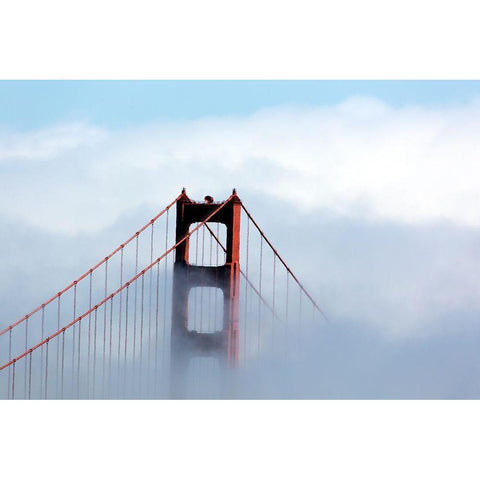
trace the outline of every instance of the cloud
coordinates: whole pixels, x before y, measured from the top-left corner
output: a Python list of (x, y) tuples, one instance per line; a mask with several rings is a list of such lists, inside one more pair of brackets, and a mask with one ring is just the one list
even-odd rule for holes
[(104, 137), (104, 132), (99, 128), (82, 124), (71, 124), (67, 125), (47, 128), (32, 132), (6, 132), (0, 133), (0, 162), (38, 160), (50, 160), (63, 154), (67, 154), (72, 151), (86, 144), (95, 145), (98, 141)]
[(84, 124), (57, 126), (45, 130), (20, 133), (4, 132), (0, 137), (0, 168), (2, 172), (2, 199), (0, 213), (51, 231), (73, 234), (82, 231), (97, 231), (107, 224), (111, 224), (125, 211), (147, 203), (162, 206), (185, 185), (192, 196), (201, 198), (208, 192), (219, 198), (227, 196), (234, 185), (245, 200), (256, 194), (292, 202), (292, 208), (307, 212), (326, 209), (334, 214), (363, 219), (415, 224), (440, 221), (475, 227), (480, 226), (480, 194), (478, 189), (480, 141), (480, 105), (475, 102), (459, 107), (428, 108), (414, 107), (393, 108), (374, 98), (351, 98), (335, 106), (314, 108), (282, 107), (266, 109), (245, 117), (212, 117), (191, 121), (146, 125), (111, 131)]
[[(13, 238), (18, 224), (26, 232), (21, 243), (38, 257), (47, 253), (53, 259), (58, 251), (89, 251), (92, 265), (170, 201), (186, 186), (192, 199), (211, 194), (218, 199), (226, 198), (234, 186), (294, 269), (334, 321), (366, 323), (394, 337), (445, 332), (453, 328), (467, 330), (480, 309), (477, 292), (479, 252), (477, 248), (480, 219), (478, 179), (480, 175), (480, 106), (476, 101), (464, 106), (436, 108), (414, 107), (394, 108), (374, 98), (352, 98), (335, 106), (316, 108), (281, 107), (261, 110), (247, 117), (210, 117), (197, 120), (144, 125), (111, 131), (87, 124), (64, 125), (31, 132), (0, 134), (0, 217), (6, 226), (2, 235)], [(34, 270), (18, 272), (10, 249), (8, 277), (1, 281), (19, 284)], [(79, 261), (62, 272), (69, 281), (89, 267)], [(29, 246), (27, 237), (41, 233), (47, 234), (42, 249)], [(134, 219), (118, 233), (125, 218)], [(23, 253), (16, 251), (19, 265)], [(53, 292), (63, 286), (52, 285)]]

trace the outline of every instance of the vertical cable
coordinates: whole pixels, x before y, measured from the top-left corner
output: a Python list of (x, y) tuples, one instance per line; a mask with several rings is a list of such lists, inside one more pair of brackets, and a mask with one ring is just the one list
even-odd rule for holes
[(156, 290), (156, 296), (155, 319), (155, 338), (154, 361), (154, 398), (156, 398), (157, 394), (158, 367), (158, 325), (159, 303), (159, 291), (160, 269), (160, 262), (158, 262), (157, 265)]
[[(189, 313), (188, 317), (187, 322), (191, 322), (190, 325), (190, 330), (197, 330), (198, 310), (199, 303), (198, 300), (199, 288), (193, 288), (193, 306), (194, 304), (193, 318)], [(195, 259), (195, 265), (198, 266), (199, 264), (198, 256), (199, 246), (199, 237), (200, 231), (196, 230), (195, 234), (196, 236)], [(190, 272), (188, 268), (187, 274), (188, 276)], [(187, 297), (187, 303), (189, 300), (189, 294)]]
[(273, 282), (272, 293), (272, 343), (274, 342), (275, 328), (275, 305), (276, 297), (275, 299), (276, 291), (276, 256), (274, 252), (273, 261), (273, 279), (272, 284)]
[(61, 365), (61, 397), (63, 400), (64, 396), (64, 367), (65, 347), (65, 329), (64, 327), (62, 334), (62, 346)]
[(93, 338), (94, 342), (93, 349), (93, 362), (92, 383), (92, 398), (95, 398), (96, 382), (96, 364), (97, 350), (96, 346), (97, 340), (97, 322), (98, 312), (98, 308), (96, 305), (94, 312), (94, 334)]
[(299, 339), (301, 342), (302, 336), (302, 323), (303, 325), (302, 316), (302, 292), (300, 288), (299, 293)]
[(204, 269), (205, 239), (205, 229), (206, 231), (205, 224), (202, 228), (202, 241), (201, 264), (201, 278), (200, 282), (201, 286), (200, 293), (200, 322), (199, 331), (202, 332), (203, 330), (203, 306), (204, 290), (203, 285)]
[[(215, 327), (211, 328), (212, 316), (212, 310), (211, 312), (212, 305), (212, 301), (211, 297), (213, 292), (211, 288), (209, 289), (208, 300), (208, 331), (213, 332)], [(212, 263), (213, 237), (211, 234), (209, 237), (210, 242), (209, 249), (209, 266), (212, 267)]]
[(288, 327), (289, 321), (288, 323), (289, 311), (289, 278), (290, 274), (287, 270), (286, 281), (286, 298), (285, 325), (285, 342), (286, 350), (288, 351), (289, 344), (288, 337)]
[(45, 370), (45, 384), (44, 399), (47, 399), (48, 395), (48, 351), (49, 341), (48, 339), (45, 345), (46, 347), (46, 351)]
[(126, 287), (125, 322), (125, 329), (124, 352), (124, 369), (123, 388), (124, 398), (126, 394), (126, 381), (127, 363), (128, 329), (128, 312), (129, 288), (129, 284), (128, 282)]
[[(40, 361), (40, 393), (39, 398), (42, 398), (43, 392), (43, 363), (44, 351), (44, 347), (43, 343), (40, 349), (40, 354), (41, 358)], [(45, 338), (44, 337), (44, 326), (45, 308), (45, 304), (42, 304), (41, 323), (41, 339)], [(58, 366), (57, 369), (58, 371)]]
[[(216, 330), (218, 329), (217, 322), (218, 297), (218, 292), (215, 296), (214, 303), (214, 310), (215, 308), (214, 317), (214, 322), (215, 326), (214, 329)], [(219, 245), (217, 241), (216, 246), (216, 263), (218, 267), (219, 261)], [(215, 287), (218, 288), (218, 268), (215, 273)], [(219, 237), (219, 223), (217, 222), (216, 224), (217, 228), (216, 230), (217, 236), (218, 239)], [(223, 324), (222, 327), (220, 330), (223, 330)], [(224, 319), (220, 319), (221, 321)]]
[(88, 331), (87, 354), (87, 398), (90, 398), (90, 367), (91, 345), (91, 318), (92, 298), (92, 274), (93, 270), (90, 268), (89, 281), (89, 303), (88, 326)]
[(31, 380), (32, 362), (32, 350), (30, 350), (29, 359), (29, 368), (28, 387), (28, 398), (30, 401), (31, 397)]
[(112, 383), (111, 378), (111, 370), (112, 348), (112, 337), (113, 315), (113, 293), (110, 300), (110, 315), (109, 336), (109, 349), (108, 370), (108, 393), (112, 392), (111, 391), (111, 387)]
[(142, 389), (142, 378), (143, 356), (143, 336), (144, 314), (144, 279), (145, 281), (144, 273), (142, 273), (141, 278), (141, 308), (140, 331), (140, 350), (139, 348), (140, 363), (139, 368), (140, 366), (139, 377), (139, 385), (140, 387), (139, 391), (141, 395)]
[[(122, 304), (123, 290), (120, 290), (119, 295), (119, 324), (118, 328), (119, 332), (118, 342), (117, 363), (117, 376), (118, 390), (120, 387), (120, 367), (121, 345), (121, 337), (122, 315)], [(124, 250), (124, 245), (122, 244), (121, 248), (120, 271), (120, 288), (123, 284), (123, 272)]]
[[(246, 364), (247, 354), (247, 330), (248, 308), (248, 283), (249, 282), (245, 281), (245, 295), (244, 293), (245, 304), (244, 327), (244, 336), (243, 334), (244, 340), (244, 364)], [(250, 225), (250, 220), (247, 215), (247, 222), (246, 245), (246, 276), (248, 280), (249, 268), (249, 247)]]
[[(60, 328), (61, 305), (61, 295), (60, 291), (57, 295), (57, 332)], [(56, 370), (58, 373), (59, 365), (59, 351), (60, 347), (59, 343), (60, 339), (57, 335), (56, 346)], [(58, 378), (56, 378), (55, 385), (55, 394), (57, 398), (58, 396)], [(42, 339), (44, 338), (43, 335), (43, 330), (42, 333)]]
[[(151, 355), (151, 328), (152, 306), (152, 294), (153, 272), (153, 268), (150, 268), (149, 277), (149, 298), (148, 321), (148, 341), (147, 356), (148, 360), (147, 367), (147, 377), (150, 381), (151, 372), (150, 363)], [(150, 266), (153, 262), (153, 257), (154, 235), (154, 224), (152, 220), (151, 228), (150, 249)], [(148, 384), (150, 383), (148, 380)]]
[(81, 347), (81, 325), (82, 323), (81, 319), (78, 323), (78, 344), (77, 365), (77, 377), (76, 388), (77, 398), (80, 398), (80, 367)]
[[(78, 343), (77, 364), (77, 374), (76, 391), (77, 395), (75, 396), (80, 399), (80, 367), (81, 345), (81, 329), (82, 323), (81, 319), (78, 323)], [(74, 318), (75, 320), (75, 315)]]
[(197, 229), (195, 233), (196, 235), (196, 239), (195, 256), (195, 265), (198, 265), (198, 254), (199, 236), (199, 232)]
[[(76, 334), (76, 323), (74, 323), (73, 328), (73, 337), (72, 360), (72, 369), (71, 386), (72, 398), (74, 398), (74, 389), (75, 357), (75, 350), (76, 344), (75, 346)], [(77, 318), (76, 317), (76, 300), (77, 288), (76, 290), (77, 284), (75, 280), (74, 284), (73, 301), (73, 319)]]
[[(23, 390), (24, 398), (26, 398), (27, 386), (27, 362), (25, 359), (24, 377), (24, 381)], [(29, 321), (28, 315), (25, 320), (25, 342), (24, 351), (26, 351), (28, 347), (28, 319)]]
[[(107, 312), (107, 303), (105, 301), (103, 311), (104, 311), (103, 320), (103, 336), (102, 359), (102, 397), (104, 396), (105, 386), (105, 374), (106, 352), (106, 332), (107, 316), (106, 318)], [(104, 298), (108, 297), (107, 296), (108, 284), (108, 256), (105, 259), (105, 268), (104, 291)]]
[[(164, 307), (163, 312), (162, 351), (162, 374), (165, 368), (165, 361), (166, 339), (166, 332), (167, 300), (167, 283), (168, 261), (168, 255), (165, 259), (164, 280), (164, 296), (163, 303)], [(169, 210), (167, 210), (166, 222), (165, 235), (165, 251), (169, 250), (168, 249), (168, 239), (169, 215)]]
[[(12, 337), (12, 328), (10, 325), (9, 330), (9, 362), (11, 361), (11, 357)], [(8, 398), (10, 398), (11, 374), (11, 370), (9, 366), (8, 373)]]
[(259, 266), (260, 264), (259, 277), (259, 290), (258, 313), (258, 343), (257, 360), (260, 356), (260, 346), (261, 324), (261, 309), (262, 287), (262, 277), (263, 255), (263, 236), (260, 239), (260, 259)]
[[(133, 332), (133, 362), (135, 361), (136, 345), (136, 337), (137, 303), (137, 281), (135, 281), (134, 296), (134, 309)], [(138, 243), (139, 239), (138, 238), (139, 232), (137, 232), (136, 239), (136, 246), (135, 269), (135, 276), (137, 275), (138, 271)]]
[[(218, 313), (217, 314), (218, 306), (218, 267), (215, 271), (215, 282), (216, 292), (214, 300), (214, 330), (215, 332), (223, 330), (223, 318), (220, 318), (221, 325), (220, 328), (217, 324), (218, 320), (217, 321)], [(219, 244), (220, 243), (216, 242), (216, 265), (219, 266)], [(219, 234), (219, 222), (216, 222), (216, 235), (219, 240)], [(218, 348), (218, 334), (214, 338), (214, 343), (216, 348)], [(223, 294), (222, 297), (223, 299)]]
[(16, 361), (14, 361), (12, 365), (12, 378), (11, 389), (12, 395), (11, 399), (14, 400), (15, 398), (15, 369)]

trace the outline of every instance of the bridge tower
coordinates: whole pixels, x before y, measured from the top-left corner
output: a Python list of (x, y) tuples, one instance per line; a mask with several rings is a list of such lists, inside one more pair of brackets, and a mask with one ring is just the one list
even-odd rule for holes
[[(192, 358), (202, 356), (210, 356), (218, 359), (221, 370), (225, 371), (229, 366), (235, 366), (238, 360), (239, 342), (238, 316), (240, 273), (239, 257), (240, 251), (240, 230), (241, 202), (235, 191), (227, 201), (213, 203), (208, 196), (205, 202), (197, 202), (190, 200), (183, 188), (182, 194), (176, 203), (176, 244), (187, 235), (192, 224), (203, 221), (224, 202), (224, 207), (211, 218), (208, 223), (223, 223), (226, 227), (226, 264), (215, 266), (192, 265), (189, 261), (189, 239), (178, 245), (175, 251), (175, 258), (173, 272), (173, 291), (171, 333), (171, 390), (170, 394), (172, 398), (185, 398), (188, 366)], [(188, 314), (188, 300), (190, 290), (196, 287), (217, 287), (223, 294), (223, 320), (221, 330), (206, 333), (189, 329)]]

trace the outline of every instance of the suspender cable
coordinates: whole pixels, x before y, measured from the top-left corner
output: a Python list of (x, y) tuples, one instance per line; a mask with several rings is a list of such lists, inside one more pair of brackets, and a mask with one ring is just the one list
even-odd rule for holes
[[(136, 327), (137, 305), (137, 284), (135, 281), (134, 294), (134, 310), (133, 331), (133, 359), (135, 362), (136, 344)], [(138, 237), (137, 235), (136, 244), (135, 269), (135, 275), (137, 275), (138, 271)]]
[(196, 234), (196, 238), (195, 257), (195, 264), (198, 265), (198, 251), (199, 237), (199, 233), (197, 230)]
[[(204, 268), (205, 238), (205, 228), (201, 228), (202, 234), (202, 244), (201, 265), (201, 277), (200, 284), (203, 285)], [(199, 331), (203, 333), (203, 303), (204, 291), (200, 289), (200, 314)]]
[[(88, 316), (88, 331), (87, 354), (87, 397), (90, 398), (90, 366), (91, 344), (91, 311)], [(91, 310), (92, 304), (92, 271), (90, 271), (89, 280), (89, 310)]]
[[(40, 364), (40, 393), (39, 398), (42, 398), (43, 392), (43, 364), (44, 350), (44, 346), (41, 347), (40, 355), (41, 359)], [(43, 304), (42, 308), (41, 319), (41, 338), (44, 338), (44, 323), (45, 311), (45, 307)], [(57, 369), (58, 371), (58, 366)]]
[(286, 280), (286, 292), (285, 321), (285, 336), (286, 348), (288, 351), (288, 344), (289, 346), (288, 337), (288, 326), (289, 306), (289, 275), (287, 271)]
[(15, 399), (15, 366), (16, 362), (14, 361), (13, 360), (12, 375), (12, 384), (11, 388), (12, 396), (11, 398), (12, 400)]
[[(219, 262), (219, 253), (218, 246), (220, 243), (219, 239), (218, 241), (219, 235), (219, 225), (218, 221), (216, 225), (217, 229), (216, 236), (217, 242), (216, 259), (216, 263), (218, 266)], [(212, 234), (214, 233), (210, 230)], [(211, 228), (209, 227), (207, 226), (207, 228)], [(223, 245), (222, 246), (223, 248)], [(224, 249), (225, 251), (225, 248)]]
[(45, 384), (44, 395), (44, 399), (47, 399), (48, 395), (48, 353), (49, 339), (47, 338), (45, 347), (46, 351), (45, 371)]
[(32, 361), (32, 351), (30, 351), (29, 360), (29, 368), (28, 387), (28, 399), (31, 399), (31, 379)]
[[(117, 376), (118, 388), (120, 385), (120, 368), (121, 346), (121, 341), (122, 319), (122, 303), (123, 291), (120, 291), (119, 296), (119, 323), (118, 328), (119, 334), (118, 341), (117, 364)], [(123, 283), (123, 271), (124, 251), (123, 244), (121, 249), (120, 266), (120, 287)]]
[(273, 259), (273, 275), (272, 302), (272, 342), (274, 342), (274, 327), (275, 311), (275, 307), (276, 279), (276, 257), (274, 254)]
[[(148, 346), (147, 350), (148, 366), (148, 378), (150, 378), (150, 374), (151, 370), (150, 368), (151, 350), (151, 336), (152, 302), (152, 294), (153, 272), (152, 268), (149, 273), (149, 297), (148, 320)], [(153, 261), (153, 256), (154, 234), (154, 226), (152, 222), (151, 232), (150, 247), (150, 265)]]
[[(106, 353), (106, 335), (107, 313), (107, 304), (105, 301), (103, 311), (104, 311), (103, 320), (103, 336), (102, 359), (102, 388), (101, 392), (103, 398), (104, 395), (105, 387), (105, 375)], [(104, 291), (104, 297), (107, 298), (108, 284), (108, 260), (106, 260), (105, 265)]]
[(126, 391), (126, 381), (127, 361), (127, 357), (128, 335), (128, 318), (129, 296), (129, 285), (127, 282), (126, 292), (125, 315), (125, 329), (124, 352), (124, 360), (123, 391), (125, 397)]
[(302, 333), (301, 331), (302, 329), (302, 323), (303, 325), (302, 317), (302, 292), (300, 289), (299, 294), (299, 335), (303, 334)]
[(77, 367), (77, 380), (76, 384), (77, 392), (77, 398), (79, 397), (80, 389), (80, 365), (81, 359), (80, 361), (81, 355), (81, 330), (82, 324), (80, 321), (78, 324), (78, 340)]
[(140, 366), (139, 373), (139, 382), (140, 388), (139, 392), (141, 393), (142, 389), (142, 378), (143, 356), (143, 336), (144, 314), (144, 282), (145, 278), (143, 273), (141, 276), (141, 308), (140, 331), (140, 347), (139, 351), (140, 361), (139, 368)]
[[(212, 318), (212, 313), (211, 309), (212, 305), (212, 298), (211, 300), (212, 289), (209, 289), (208, 302), (208, 328), (211, 333), (215, 330), (215, 325), (211, 326)], [(212, 257), (213, 239), (211, 235), (210, 234), (209, 240), (210, 238), (209, 247), (209, 265), (212, 266)]]
[[(80, 321), (78, 324), (78, 343), (77, 364), (77, 379), (76, 386), (77, 398), (79, 397), (80, 389), (80, 367), (81, 347), (81, 328), (82, 324)], [(75, 319), (75, 314), (74, 317)]]
[[(23, 385), (24, 398), (26, 398), (27, 377), (27, 361), (25, 361), (24, 374), (24, 387)], [(25, 321), (25, 345), (24, 350), (26, 351), (28, 347), (28, 317)]]
[[(217, 322), (218, 300), (218, 295), (215, 295), (215, 307), (214, 305), (215, 311), (214, 319), (215, 325), (215, 330), (219, 329)], [(219, 250), (218, 246), (219, 242), (217, 242), (216, 257), (216, 263), (218, 266), (219, 262)], [(218, 288), (218, 269), (216, 270), (215, 279), (215, 287)], [(219, 232), (219, 224), (218, 221), (216, 225), (217, 229), (217, 238), (218, 240)], [(216, 339), (219, 337), (214, 337), (215, 339), (215, 343), (216, 347), (217, 345), (218, 340)], [(221, 317), (220, 321), (223, 323), (223, 319)], [(207, 228), (209, 228), (210, 230), (210, 228), (207, 224)], [(222, 324), (222, 328), (223, 330), (223, 326)]]
[(160, 265), (158, 262), (157, 266), (156, 285), (156, 291), (155, 314), (155, 335), (154, 358), (154, 396), (156, 399), (157, 391), (158, 364), (158, 325), (159, 303), (159, 292), (160, 270)]
[[(244, 296), (245, 302), (245, 306), (244, 329), (244, 363), (246, 363), (247, 355), (247, 330), (248, 308), (248, 285), (245, 281), (245, 292)], [(247, 216), (247, 222), (246, 245), (246, 276), (248, 279), (249, 265), (249, 246), (250, 226), (250, 222)]]
[(64, 364), (65, 344), (65, 329), (62, 333), (62, 346), (61, 365), (61, 397), (59, 398), (64, 398)]
[[(194, 288), (193, 291), (194, 296), (193, 300), (194, 304), (194, 308), (193, 325), (190, 326), (190, 329), (195, 330), (197, 330), (198, 312), (198, 297), (199, 291), (198, 293), (199, 288)], [(199, 264), (198, 256), (199, 244), (199, 231), (197, 231), (196, 234), (196, 242), (195, 261), (195, 265), (198, 266)], [(189, 269), (188, 271), (187, 269), (187, 280), (190, 273)]]
[[(75, 358), (75, 346), (76, 332), (75, 325), (74, 323), (73, 334), (73, 338), (72, 359), (72, 366), (71, 383), (72, 395), (73, 397), (74, 387), (74, 378), (75, 366), (74, 362)], [(77, 318), (76, 317), (76, 300), (77, 284), (75, 284), (73, 294), (73, 319)]]
[(97, 329), (98, 305), (92, 308), (94, 308), (94, 332), (93, 361), (92, 384), (92, 398), (95, 398), (96, 382), (96, 364), (97, 350), (96, 346), (97, 340)]
[[(163, 307), (164, 305), (163, 312), (163, 321), (162, 344), (162, 370), (165, 366), (165, 361), (166, 339), (166, 323), (167, 309), (166, 311), (167, 305), (167, 284), (168, 262), (168, 257), (165, 261), (164, 276), (164, 290)], [(168, 250), (169, 218), (169, 213), (168, 211), (166, 216), (165, 239), (165, 249)]]
[[(9, 363), (11, 360), (11, 355), (12, 337), (12, 330), (10, 327), (9, 332)], [(8, 398), (10, 398), (10, 388), (11, 382), (10, 384), (11, 378), (11, 372), (9, 367), (8, 374)]]
[[(57, 330), (61, 329), (60, 328), (60, 323), (61, 301), (61, 293), (60, 291), (57, 295)], [(60, 339), (61, 338), (57, 337), (56, 342), (56, 370), (58, 373), (59, 367), (59, 353), (60, 347), (59, 343)], [(58, 380), (56, 377), (55, 386), (55, 393), (58, 398)], [(43, 331), (42, 333), (42, 339), (43, 337)], [(63, 390), (62, 392), (62, 397), (63, 395)]]
[(257, 337), (258, 344), (257, 359), (259, 358), (260, 352), (260, 347), (261, 325), (261, 308), (262, 288), (262, 275), (263, 253), (263, 237), (261, 237), (260, 240), (260, 260), (259, 265), (260, 263), (259, 278), (259, 292), (258, 315), (258, 339)]
[(110, 381), (108, 386), (108, 390), (110, 391), (111, 385), (111, 370), (112, 348), (112, 338), (113, 316), (113, 297), (111, 297), (110, 306), (110, 310), (109, 331), (109, 352), (108, 369), (109, 377)]

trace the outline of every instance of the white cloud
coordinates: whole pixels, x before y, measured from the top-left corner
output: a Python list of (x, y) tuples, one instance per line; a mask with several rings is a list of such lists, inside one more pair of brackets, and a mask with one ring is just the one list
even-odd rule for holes
[[(478, 185), (480, 174), (480, 105), (474, 102), (462, 107), (435, 109), (419, 107), (393, 108), (374, 98), (352, 98), (338, 105), (311, 109), (286, 107), (261, 110), (247, 117), (215, 117), (183, 122), (159, 124), (108, 132), (94, 126), (77, 124), (24, 133), (3, 133), (0, 137), (0, 156), (3, 184), (0, 212), (53, 231), (72, 232), (98, 229), (106, 223), (111, 223), (125, 210), (146, 203), (163, 204), (185, 185), (193, 196), (202, 197), (207, 192), (223, 198), (234, 185), (245, 200), (253, 192), (291, 201), (302, 209), (328, 208), (334, 213), (363, 218), (411, 222), (446, 220), (465, 225), (480, 226), (480, 196)], [(40, 168), (33, 160), (42, 160)]]
[(4, 132), (0, 133), (0, 162), (16, 160), (32, 160), (39, 159), (50, 160), (63, 154), (67, 154), (85, 144), (95, 144), (104, 137), (104, 133), (102, 129), (95, 127), (82, 124), (70, 124), (68, 125), (51, 127), (32, 132), (23, 133), (11, 132)]

